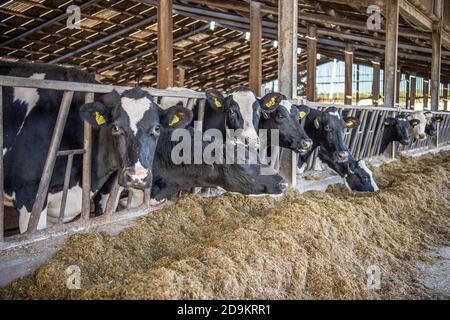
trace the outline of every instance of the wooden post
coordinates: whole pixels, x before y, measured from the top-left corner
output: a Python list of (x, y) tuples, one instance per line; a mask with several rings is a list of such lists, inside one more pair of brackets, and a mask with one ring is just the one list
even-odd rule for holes
[(358, 105), (360, 98), (360, 67), (358, 63), (356, 66), (356, 105)]
[(405, 95), (405, 108), (408, 109), (410, 108), (410, 76), (409, 74), (405, 74), (405, 80), (406, 84), (405, 89), (406, 90)]
[[(278, 39), (279, 43), (278, 50), (278, 69), (279, 91), (290, 99), (297, 95), (297, 65), (298, 13), (298, 0), (285, 0), (279, 2), (278, 11)], [(292, 185), (296, 186), (296, 154), (287, 150), (283, 150), (281, 162), (281, 175)]]
[(262, 82), (262, 25), (261, 4), (260, 2), (250, 1), (250, 55), (249, 78), (249, 84), (250, 88), (254, 91), (257, 96), (261, 96)]
[(411, 74), (410, 77), (410, 107), (413, 111), (415, 109), (416, 91), (416, 74)]
[(157, 78), (158, 88), (163, 89), (173, 86), (173, 29), (172, 6), (172, 0), (159, 0), (157, 8), (158, 24), (158, 63)]
[(398, 35), (399, 13), (399, 0), (386, 1), (386, 35), (385, 58), (385, 79), (384, 84), (385, 106), (389, 107), (393, 107), (396, 101), (396, 87), (398, 44)]
[(443, 94), (443, 99), (444, 109), (445, 111), (449, 111), (448, 108), (448, 95), (449, 85), (448, 83), (444, 83)]
[(400, 103), (400, 95), (401, 77), (401, 73), (400, 69), (397, 70), (396, 81), (396, 97), (395, 102), (396, 100), (396, 107), (398, 107)]
[[(84, 122), (84, 148), (85, 152), (83, 155), (83, 161), (82, 188), (82, 219), (86, 221), (90, 218), (90, 200), (91, 178), (92, 144), (92, 129), (90, 125), (86, 122)], [(94, 101), (94, 93), (87, 93), (85, 97), (86, 103), (90, 103)]]
[(429, 80), (425, 79), (423, 81), (423, 108), (424, 110), (428, 108), (428, 104), (429, 90)]
[(441, 67), (442, 41), (442, 14), (443, 4), (442, 0), (434, 0), (434, 8), (433, 13), (440, 19), (435, 23), (433, 25), (431, 43), (432, 41), (432, 52), (431, 75), (431, 111), (439, 111), (439, 93), (440, 89)]
[(181, 66), (177, 67), (177, 86), (180, 87), (184, 87), (185, 77), (185, 68)]
[(352, 77), (353, 73), (353, 48), (351, 44), (346, 44), (345, 53), (345, 91), (345, 95), (344, 104), (349, 105), (353, 104), (352, 103), (352, 91), (353, 81)]
[[(2, 156), (0, 158), (0, 245), (2, 241), (3, 243), (4, 237), (4, 173), (3, 158), (3, 154), (2, 152)], [(0, 88), (0, 149), (3, 152), (3, 87), (1, 85)]]
[(55, 126), (43, 172), (32, 210), (26, 233), (31, 234), (36, 231), (47, 194), (57, 156), (58, 149), (59, 149), (66, 122), (73, 96), (73, 91), (65, 91), (63, 97)]
[(312, 24), (307, 26), (307, 33), (308, 33), (306, 37), (307, 41), (307, 79), (306, 90), (307, 100), (313, 102), (317, 101), (316, 92), (316, 77), (317, 55), (317, 26)]
[(380, 59), (379, 57), (375, 57), (372, 61), (373, 71), (372, 93), (372, 95), (373, 105), (377, 105), (379, 104), (380, 94)]

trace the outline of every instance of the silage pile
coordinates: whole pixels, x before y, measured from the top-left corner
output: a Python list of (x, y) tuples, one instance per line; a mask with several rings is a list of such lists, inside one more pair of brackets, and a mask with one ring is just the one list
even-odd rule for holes
[[(174, 206), (168, 206), (148, 217), (141, 219), (138, 224), (114, 236), (98, 233), (73, 235), (61, 251), (31, 276), (15, 282), (0, 293), (3, 298), (95, 298), (192, 299), (318, 299), (445, 298), (433, 295), (416, 280), (420, 276), (413, 263), (427, 258), (422, 254), (431, 246), (450, 244), (450, 152), (418, 159), (406, 158), (374, 171), (382, 191), (377, 194), (352, 194), (342, 187), (334, 186), (325, 193), (309, 192), (302, 195), (290, 190), (282, 199), (267, 197), (254, 198), (231, 194), (215, 198), (202, 198), (191, 196), (182, 199)], [(66, 267), (77, 264), (81, 269), (81, 290), (66, 290)], [(368, 290), (366, 270), (374, 264), (381, 270), (381, 290)]]

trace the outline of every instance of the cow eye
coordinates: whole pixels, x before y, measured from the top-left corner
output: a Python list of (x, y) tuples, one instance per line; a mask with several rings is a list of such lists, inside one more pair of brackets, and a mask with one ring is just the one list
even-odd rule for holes
[(331, 128), (328, 124), (324, 126), (324, 130), (327, 131), (331, 131)]

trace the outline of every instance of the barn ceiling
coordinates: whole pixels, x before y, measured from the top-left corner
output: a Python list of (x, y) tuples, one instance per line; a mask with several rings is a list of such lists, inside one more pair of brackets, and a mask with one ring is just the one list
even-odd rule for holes
[[(156, 86), (157, 48), (156, 0), (85, 0), (81, 1), (55, 0), (15, 0), (4, 2), (0, 7), (0, 58), (21, 61), (35, 61), (75, 66), (97, 73), (102, 82), (106, 84)], [(185, 86), (200, 90), (210, 87), (225, 88), (237, 85), (247, 84), (250, 46), (244, 35), (249, 30), (248, 2), (238, 0), (223, 1), (215, 0), (174, 0), (174, 66), (186, 69)], [(340, 0), (299, 0), (299, 46), (302, 50), (299, 54), (299, 70), (306, 69), (306, 43), (304, 37), (308, 23), (317, 23), (319, 36), (318, 45), (322, 63), (334, 58), (343, 59), (345, 43), (351, 43), (355, 49), (355, 62), (369, 64), (376, 57), (384, 58), (384, 32), (368, 31), (365, 26), (367, 19), (365, 0), (344, 1)], [(430, 32), (422, 26), (417, 25), (410, 15), (401, 14), (399, 46), (399, 64), (403, 71), (428, 76), (431, 68), (431, 55)], [(263, 81), (275, 79), (277, 72), (277, 50), (272, 43), (277, 37), (277, 0), (264, 0), (263, 5)], [(81, 7), (81, 29), (69, 29), (66, 24), (67, 18), (66, 9), (73, 4)], [(450, 81), (450, 51), (443, 50), (443, 81)], [(417, 11), (432, 17), (430, 8), (416, 5)], [(216, 21), (216, 29), (210, 30), (210, 21)], [(443, 31), (450, 31), (446, 24)], [(376, 4), (383, 0), (372, 0)], [(414, 7), (414, 0), (408, 4)]]

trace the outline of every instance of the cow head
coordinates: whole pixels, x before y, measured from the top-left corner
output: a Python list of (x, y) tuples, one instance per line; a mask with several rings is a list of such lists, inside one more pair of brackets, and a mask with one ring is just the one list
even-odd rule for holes
[[(238, 103), (234, 100), (232, 95), (225, 97), (219, 91), (212, 89), (208, 89), (206, 92), (206, 99), (208, 108), (213, 111), (210, 115), (208, 120), (212, 122), (212, 127), (217, 128), (223, 125), (224, 120), (226, 128), (236, 130), (244, 128), (244, 122)], [(214, 118), (218, 119), (212, 119), (211, 114)], [(220, 122), (222, 123), (215, 123)]]
[(280, 146), (297, 152), (301, 155), (307, 154), (310, 150), (313, 144), (311, 139), (307, 135), (301, 123), (303, 119), (307, 116), (310, 110), (308, 107), (294, 105), (289, 102), (286, 97), (278, 93), (269, 93), (261, 99), (259, 101), (262, 111), (261, 110), (262, 116), (260, 120), (259, 128), (270, 130), (279, 130), (279, 142)]
[(427, 118), (424, 112), (418, 111), (419, 112), (415, 112), (408, 117), (408, 121), (409, 120), (412, 127), (412, 131), (414, 139), (417, 140), (422, 140), (426, 139), (426, 135), (425, 131), (427, 123)]
[(399, 115), (395, 117), (387, 117), (384, 122), (384, 125), (386, 129), (384, 134), (388, 134), (392, 136), (389, 137), (389, 141), (397, 141), (404, 145), (409, 145), (412, 141), (410, 132), (412, 127), (412, 123), (416, 123), (416, 120), (409, 121), (407, 117), (403, 115)]
[(425, 133), (429, 136), (433, 137), (436, 136), (438, 129), (438, 123), (439, 123), (444, 119), (440, 116), (435, 116), (430, 112), (426, 112), (425, 114), (427, 121), (427, 123), (425, 129)]
[(313, 139), (315, 145), (320, 146), (332, 155), (334, 161), (338, 163), (342, 163), (347, 161), (350, 154), (344, 142), (344, 130), (348, 128), (350, 129), (358, 127), (360, 123), (359, 120), (354, 117), (347, 117), (343, 118), (335, 107), (330, 107), (323, 111), (313, 110), (308, 114), (305, 126), (306, 133)]
[[(175, 117), (174, 108), (163, 111), (153, 102), (153, 97), (141, 89), (135, 88), (119, 94), (115, 91), (102, 96), (95, 102), (83, 105), (80, 109), (81, 118), (88, 122), (95, 129), (101, 130), (99, 137), (99, 149), (103, 150), (101, 156), (120, 170), (119, 182), (121, 186), (142, 189), (150, 187), (152, 182), (152, 166), (157, 143), (161, 132), (161, 118), (172, 124), (180, 119)], [(170, 116), (174, 117), (171, 121), (167, 120)]]
[(319, 158), (342, 177), (344, 178), (344, 182), (348, 189), (359, 192), (377, 192), (379, 189), (373, 177), (372, 171), (368, 168), (363, 160), (357, 161), (352, 157), (345, 163), (338, 163), (333, 160), (331, 155), (327, 152), (321, 149), (320, 148), (319, 154)]
[(234, 89), (230, 92), (229, 96), (231, 96), (236, 103), (242, 116), (243, 122), (243, 128), (242, 135), (246, 142), (250, 145), (255, 147), (259, 146), (259, 140), (257, 130), (261, 115), (261, 110), (260, 105), (255, 95), (252, 90), (247, 87), (241, 86)]

